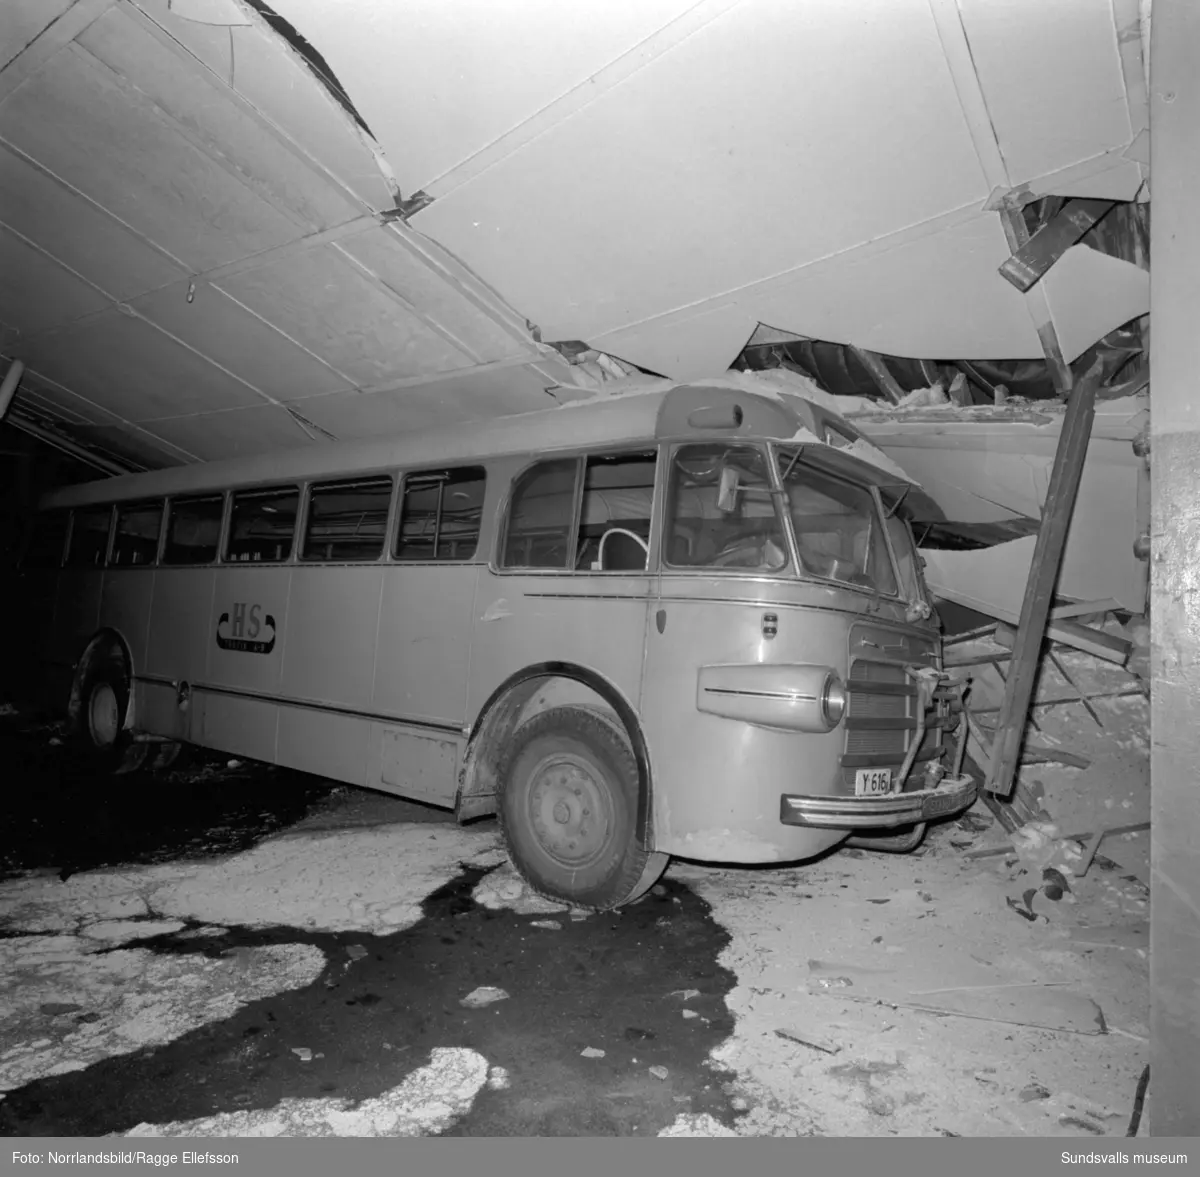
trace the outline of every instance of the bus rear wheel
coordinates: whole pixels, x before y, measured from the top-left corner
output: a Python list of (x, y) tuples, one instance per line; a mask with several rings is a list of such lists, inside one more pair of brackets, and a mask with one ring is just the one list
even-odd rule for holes
[(87, 770), (103, 774), (122, 774), (136, 771), (144, 764), (149, 752), (147, 745), (134, 742), (125, 727), (129, 698), (128, 676), (121, 665), (112, 658), (104, 658), (93, 662), (85, 671), (79, 683), (79, 705), (74, 724), (75, 747)]
[(499, 814), (510, 857), (521, 876), (538, 894), (579, 907), (606, 910), (626, 904), (648, 891), (666, 867), (668, 855), (642, 848), (636, 836), (638, 777), (636, 761), (627, 743), (609, 722), (592, 711), (576, 707), (558, 707), (543, 712), (518, 728), (502, 768)]

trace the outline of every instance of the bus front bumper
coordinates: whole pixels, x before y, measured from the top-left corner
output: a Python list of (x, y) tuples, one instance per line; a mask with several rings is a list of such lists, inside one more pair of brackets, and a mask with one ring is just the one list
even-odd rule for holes
[(965, 776), (942, 781), (937, 787), (918, 791), (871, 797), (782, 795), (780, 801), (780, 822), (786, 825), (840, 829), (872, 829), (896, 827), (934, 820), (965, 809), (976, 800), (978, 785), (974, 777)]

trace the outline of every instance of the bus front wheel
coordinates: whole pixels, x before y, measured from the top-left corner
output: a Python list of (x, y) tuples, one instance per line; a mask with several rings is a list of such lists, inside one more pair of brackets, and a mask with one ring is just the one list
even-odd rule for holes
[(579, 907), (606, 910), (626, 904), (648, 891), (665, 868), (668, 855), (643, 849), (636, 836), (638, 777), (636, 762), (628, 745), (611, 724), (593, 711), (576, 707), (559, 707), (542, 712), (521, 726), (515, 734), (502, 770), (499, 814), (510, 857), (521, 876), (538, 894)]

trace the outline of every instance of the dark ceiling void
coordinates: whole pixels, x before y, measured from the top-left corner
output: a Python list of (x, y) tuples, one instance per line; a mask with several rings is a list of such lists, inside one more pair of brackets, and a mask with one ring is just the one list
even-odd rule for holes
[[(879, 356), (882, 367), (904, 394), (939, 382), (948, 389), (959, 375), (966, 403), (995, 404), (998, 385), (1009, 395), (1035, 400), (1057, 399), (1058, 395), (1045, 360), (1002, 361), (982, 359), (966, 361)], [(811, 378), (832, 394), (886, 399), (877, 375), (872, 373), (861, 352), (848, 345), (807, 338), (796, 338), (757, 343), (752, 339), (733, 365), (734, 369), (755, 371), (783, 367)], [(1147, 316), (1114, 330), (1082, 354), (1071, 366), (1077, 377), (1086, 372), (1098, 357), (1104, 362), (1102, 399), (1130, 394), (1144, 387), (1148, 377)], [(1080, 237), (1080, 244), (1149, 270), (1150, 204), (1132, 201), (1116, 203)], [(1059, 197), (1050, 197), (1027, 204), (1021, 211), (1031, 236), (1059, 217), (1068, 202)]]

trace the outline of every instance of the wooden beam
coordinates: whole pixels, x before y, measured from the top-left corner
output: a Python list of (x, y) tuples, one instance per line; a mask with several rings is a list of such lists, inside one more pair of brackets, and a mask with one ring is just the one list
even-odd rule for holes
[[(1060, 397), (1067, 399), (1074, 382), (1072, 371), (1063, 354), (1044, 287), (1039, 284), (1031, 288), (1025, 295), (1027, 309), (1037, 333), (1056, 389)], [(1030, 237), (1020, 208), (1006, 207), (1000, 210), (1001, 220), (1011, 252), (1015, 254), (1030, 242)]]
[(892, 403), (899, 403), (905, 395), (903, 390), (883, 361), (879, 354), (851, 345), (850, 350), (858, 360), (867, 370), (871, 377)]
[(1097, 360), (1071, 394), (1056, 452), (1017, 631), (1012, 660), (986, 783), (987, 791), (1006, 798), (1012, 793), (1027, 719), (1039, 669), (1041, 650), (1089, 443), (1095, 411), (1095, 398), (1101, 374), (1101, 363)]
[(1114, 207), (1115, 201), (1091, 199), (1076, 199), (1071, 201), (999, 267), (999, 273), (1020, 291), (1027, 292), (1036, 284), (1059, 258)]

